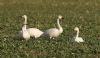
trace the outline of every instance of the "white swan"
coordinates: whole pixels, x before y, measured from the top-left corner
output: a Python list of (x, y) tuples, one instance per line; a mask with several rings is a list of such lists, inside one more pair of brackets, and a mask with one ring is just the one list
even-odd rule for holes
[(75, 37), (70, 40), (72, 42), (79, 42), (77, 43), (82, 42), (83, 42), (85, 41), (81, 38), (83, 37), (79, 37), (79, 29), (80, 28), (76, 27), (73, 29), (78, 32), (77, 33)]
[(59, 23), (59, 19), (62, 19), (62, 17), (63, 16), (59, 15), (57, 21), (58, 28), (52, 28), (45, 31), (43, 35), (45, 36), (49, 36), (51, 40), (52, 37), (54, 40), (54, 38), (59, 36), (63, 31), (63, 29)]
[(26, 41), (30, 39), (30, 35), (26, 29), (26, 24), (22, 27), (22, 31), (19, 32), (19, 36), (20, 38), (24, 38)]
[[(36, 38), (40, 37), (43, 33), (42, 31), (36, 28), (28, 28), (27, 30), (29, 33), (31, 37), (35, 37)], [(22, 16), (25, 20), (24, 24), (27, 24), (27, 16), (25, 15), (23, 16)]]

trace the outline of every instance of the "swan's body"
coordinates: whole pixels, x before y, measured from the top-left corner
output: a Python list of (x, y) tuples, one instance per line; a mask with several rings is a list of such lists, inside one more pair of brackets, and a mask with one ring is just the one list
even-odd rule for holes
[(71, 42), (79, 42), (77, 43), (81, 42), (83, 42), (85, 41), (81, 38), (83, 37), (73, 37), (71, 40)]
[(44, 33), (45, 36), (49, 36), (51, 38), (49, 39), (56, 37), (58, 37), (59, 36), (61, 32), (58, 32), (60, 31), (56, 28), (53, 28), (46, 30)]
[(22, 28), (22, 31), (19, 32), (19, 36), (20, 38), (24, 38), (26, 41), (30, 39), (30, 35), (26, 29), (26, 25), (25, 24)]
[(78, 32), (77, 33), (76, 36), (71, 39), (70, 41), (73, 42), (79, 42), (77, 43), (82, 42), (83, 42), (85, 41), (81, 38), (83, 37), (79, 37), (79, 28), (77, 27), (76, 26), (74, 30)]
[(43, 32), (36, 28), (30, 28), (26, 30), (29, 32), (29, 33), (31, 37), (35, 37), (36, 38), (40, 37), (43, 33)]
[(50, 39), (53, 38), (58, 37), (63, 31), (63, 29), (59, 23), (59, 19), (62, 19), (62, 16), (59, 16), (57, 20), (57, 22), (58, 28), (52, 28), (45, 31), (43, 35), (51, 37), (50, 38)]
[[(43, 33), (42, 31), (36, 28), (30, 28), (26, 29), (29, 33), (31, 37), (35, 37), (36, 38), (40, 37)], [(27, 24), (27, 16), (25, 15), (26, 16), (22, 16), (25, 20), (24, 24)]]

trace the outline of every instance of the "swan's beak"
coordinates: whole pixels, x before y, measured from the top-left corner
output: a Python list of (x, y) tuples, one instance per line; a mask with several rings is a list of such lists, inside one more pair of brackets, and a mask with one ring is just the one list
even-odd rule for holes
[(62, 19), (64, 19), (63, 16)]

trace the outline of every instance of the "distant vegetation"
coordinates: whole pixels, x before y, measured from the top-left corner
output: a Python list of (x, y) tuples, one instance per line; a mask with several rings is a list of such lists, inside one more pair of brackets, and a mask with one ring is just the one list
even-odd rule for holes
[[(100, 58), (100, 0), (26, 0), (28, 1), (22, 0), (0, 0), (0, 58)], [(23, 25), (23, 21), (21, 17), (20, 16), (24, 15), (24, 14), (28, 16), (28, 27), (35, 27), (40, 29), (44, 31), (50, 28), (56, 27), (56, 20), (58, 15), (62, 15), (64, 18), (64, 20), (60, 21), (60, 23), (62, 26), (64, 30), (64, 32), (58, 37), (55, 40), (51, 39), (50, 41), (49, 37), (41, 37), (37, 39), (32, 38), (28, 41), (26, 42), (24, 39), (23, 41), (18, 38), (18, 33), (21, 29)], [(80, 36), (86, 41), (83, 43), (71, 43), (69, 42), (69, 38), (71, 38), (77, 33), (72, 29), (77, 26), (80, 28)]]

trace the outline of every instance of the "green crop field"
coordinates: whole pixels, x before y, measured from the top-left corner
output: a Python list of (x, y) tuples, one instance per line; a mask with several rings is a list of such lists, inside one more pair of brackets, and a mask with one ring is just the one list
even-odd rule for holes
[[(100, 58), (100, 0), (0, 0), (0, 58)], [(42, 37), (35, 39), (36, 38), (32, 38), (28, 41), (23, 40), (23, 41), (18, 37), (18, 33), (21, 29), (23, 25), (23, 21), (21, 17), (23, 15), (27, 15), (28, 17), (28, 27), (34, 27), (38, 28), (43, 31), (48, 30), (46, 29), (57, 27), (57, 25), (56, 20), (58, 15), (61, 15), (65, 18), (62, 20), (60, 20), (60, 23), (64, 30), (62, 34), (60, 36), (53, 40), (54, 39), (50, 39), (47, 37)], [(69, 42), (69, 38), (71, 38), (77, 33), (74, 31), (74, 27), (76, 27), (77, 25), (80, 29), (80, 36), (86, 41), (83, 43), (71, 43)]]

